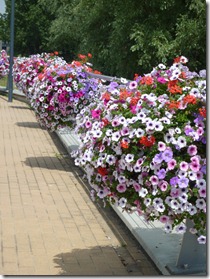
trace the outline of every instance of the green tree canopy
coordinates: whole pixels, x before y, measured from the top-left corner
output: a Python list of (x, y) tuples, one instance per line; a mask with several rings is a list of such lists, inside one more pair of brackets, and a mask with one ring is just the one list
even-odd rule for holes
[[(132, 78), (135, 73), (143, 74), (151, 71), (154, 66), (161, 62), (166, 63), (170, 63), (173, 58), (180, 55), (186, 56), (189, 60), (189, 67), (197, 71), (206, 67), (206, 2), (202, 0), (117, 0), (110, 1), (102, 0), (55, 0), (51, 1), (45, 0), (15, 0), (15, 54), (27, 55), (40, 52), (57, 50), (68, 61), (74, 59), (78, 53), (92, 53), (94, 67), (106, 74), (114, 76), (120, 76)], [(6, 0), (6, 11), (7, 17), (3, 19), (0, 18), (0, 28), (4, 22), (9, 26), (10, 6), (10, 0)]]

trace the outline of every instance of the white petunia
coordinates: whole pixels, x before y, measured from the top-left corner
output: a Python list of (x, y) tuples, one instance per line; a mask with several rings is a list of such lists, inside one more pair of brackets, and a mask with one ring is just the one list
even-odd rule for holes
[(181, 136), (179, 136), (177, 140), (177, 146), (178, 144), (179, 148), (182, 148), (186, 146), (187, 144), (185, 137)]

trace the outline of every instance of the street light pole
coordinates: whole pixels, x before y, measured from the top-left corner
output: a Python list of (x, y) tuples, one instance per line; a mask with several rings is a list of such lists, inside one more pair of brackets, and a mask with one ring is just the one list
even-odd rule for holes
[(8, 101), (11, 102), (12, 102), (13, 90), (13, 74), (12, 76), (13, 68), (13, 64), (14, 46), (14, 14), (15, 0), (11, 0), (11, 10), (10, 27), (10, 58), (9, 75), (9, 86)]

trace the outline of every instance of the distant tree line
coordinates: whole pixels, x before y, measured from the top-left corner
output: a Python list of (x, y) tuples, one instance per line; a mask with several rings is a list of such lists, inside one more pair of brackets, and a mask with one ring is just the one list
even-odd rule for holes
[[(150, 71), (159, 63), (170, 63), (175, 56), (184, 55), (189, 59), (189, 68), (197, 71), (206, 67), (206, 1), (200, 0), (105, 0), (15, 0), (15, 44), (14, 49), (15, 55), (25, 56), (45, 52), (58, 51), (68, 61), (74, 60), (78, 53), (91, 53), (93, 57), (92, 62), (96, 68), (105, 74), (130, 78), (136, 73), (144, 74)], [(0, 38), (9, 41), (10, 16), (11, 0), (5, 0), (6, 6), (6, 13), (0, 16)]]

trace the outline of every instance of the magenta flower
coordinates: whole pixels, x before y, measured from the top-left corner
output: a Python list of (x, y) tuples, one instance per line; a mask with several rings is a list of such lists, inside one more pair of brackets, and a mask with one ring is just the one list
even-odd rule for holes
[(91, 113), (93, 118), (98, 119), (100, 118), (101, 110), (92, 110)]

